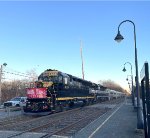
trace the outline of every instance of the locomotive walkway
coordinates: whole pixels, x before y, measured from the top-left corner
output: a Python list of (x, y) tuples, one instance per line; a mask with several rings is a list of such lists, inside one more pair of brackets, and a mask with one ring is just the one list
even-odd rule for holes
[(144, 138), (144, 134), (143, 130), (138, 130), (136, 129), (137, 121), (137, 113), (133, 107), (130, 99), (127, 99), (123, 104), (117, 107), (112, 111), (107, 113), (103, 116), (96, 120), (86, 127), (79, 132), (73, 137), (77, 138)]

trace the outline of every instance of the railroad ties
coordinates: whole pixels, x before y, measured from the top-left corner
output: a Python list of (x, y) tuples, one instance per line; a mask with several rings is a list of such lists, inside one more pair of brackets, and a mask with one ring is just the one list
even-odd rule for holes
[[(12, 121), (7, 121), (7, 123), (3, 122), (4, 123), (1, 122), (0, 130), (4, 132), (13, 132), (15, 133), (9, 134), (9, 133), (5, 133), (5, 135), (7, 134), (7, 138), (10, 138), (18, 136), (19, 138), (24, 137), (29, 134), (34, 136), (35, 135), (39, 134), (40, 137), (60, 136), (66, 136), (68, 137), (73, 136), (78, 132), (95, 120), (115, 108), (119, 105), (124, 101), (124, 98), (118, 98), (120, 99), (115, 99), (101, 103), (99, 103), (92, 105), (78, 108), (58, 113), (52, 114), (47, 116), (37, 117), (36, 118), (32, 117), (32, 118), (25, 116), (24, 115), (20, 117), (20, 119), (16, 117), (17, 118), (12, 119)], [(3, 138), (3, 133), (1, 133), (0, 136), (1, 137)]]

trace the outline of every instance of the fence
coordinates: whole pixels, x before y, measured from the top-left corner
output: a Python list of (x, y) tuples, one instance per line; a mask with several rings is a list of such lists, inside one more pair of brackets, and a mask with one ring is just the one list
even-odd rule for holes
[(148, 63), (144, 63), (144, 65), (141, 71), (140, 78), (141, 76), (141, 88), (142, 94), (143, 110), (144, 122), (144, 126), (145, 138), (150, 138), (150, 98), (149, 83), (149, 68)]

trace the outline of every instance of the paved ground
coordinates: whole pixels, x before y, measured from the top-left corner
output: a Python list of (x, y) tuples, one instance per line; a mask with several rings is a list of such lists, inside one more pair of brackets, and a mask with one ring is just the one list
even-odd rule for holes
[[(122, 104), (117, 106), (114, 108), (113, 109), (114, 105), (107, 105), (107, 104), (102, 106), (101, 104), (94, 105), (92, 106), (97, 106), (100, 108), (108, 107), (113, 108), (112, 110), (106, 113), (90, 124), (84, 128), (80, 131), (74, 136), (71, 138), (144, 138), (143, 130), (142, 133), (138, 133), (136, 132), (140, 132), (136, 130), (137, 120), (137, 114), (131, 103), (131, 100), (128, 99), (127, 101)], [(44, 135), (46, 135), (43, 133), (27, 133), (21, 136), (15, 137), (18, 138), (39, 138)], [(11, 135), (18, 132), (8, 131), (0, 131), (0, 138), (6, 138)], [(0, 111), (0, 118), (4, 118), (4, 117), (8, 116), (8, 113), (1, 110)], [(10, 116), (21, 114), (21, 111), (10, 112)], [(54, 136), (52, 138), (66, 138), (68, 137)]]
[(143, 131), (137, 131), (136, 127), (137, 123), (137, 114), (135, 110), (132, 105), (130, 100), (127, 100), (126, 102), (112, 110), (93, 122), (89, 125), (83, 129), (74, 136), (76, 138), (144, 138), (144, 136)]

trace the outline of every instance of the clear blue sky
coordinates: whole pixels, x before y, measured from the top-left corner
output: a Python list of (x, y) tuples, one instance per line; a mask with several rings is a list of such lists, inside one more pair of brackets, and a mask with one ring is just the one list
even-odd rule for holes
[(150, 6), (150, 2), (128, 2), (111, 1), (104, 2), (100, 1), (90, 2), (83, 1), (69, 2), (70, 1), (62, 2), (59, 1), (55, 2), (50, 1), (40, 2), (31, 1), (21, 2), (0, 2), (0, 64), (6, 62), (8, 67), (21, 72), (25, 72), (36, 67), (38, 74), (48, 68), (55, 69), (71, 74), (75, 76), (82, 77), (81, 67), (80, 46), (80, 39), (83, 43), (83, 55), (84, 61), (85, 79), (97, 82), (100, 80), (105, 80), (110, 79), (124, 87), (127, 87), (126, 76), (130, 74), (130, 65), (126, 65), (127, 73), (122, 72), (124, 62), (131, 62), (133, 66), (133, 72), (135, 76), (134, 48), (133, 29), (133, 25), (129, 23), (122, 24), (120, 30), (125, 39), (120, 43), (115, 42), (114, 39), (117, 33), (117, 29), (120, 22), (127, 19), (132, 20), (136, 26), (137, 44), (139, 68), (139, 73), (145, 61), (150, 61), (150, 16), (149, 12)]

